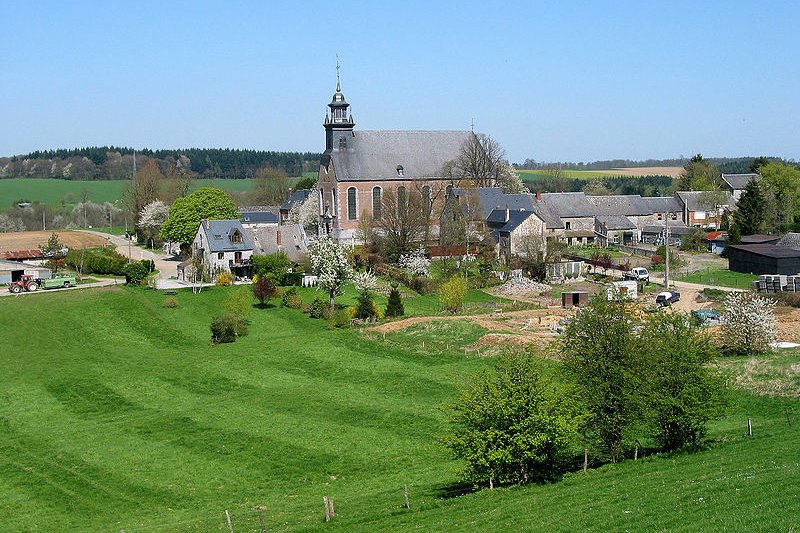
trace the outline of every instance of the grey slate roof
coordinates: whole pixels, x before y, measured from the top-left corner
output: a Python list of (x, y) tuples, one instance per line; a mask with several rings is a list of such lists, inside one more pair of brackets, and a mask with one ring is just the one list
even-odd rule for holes
[[(205, 232), (209, 252), (247, 251), (253, 249), (253, 243), (249, 235), (245, 232), (244, 228), (239, 220), (203, 220), (201, 223), (201, 230)], [(238, 243), (231, 242), (231, 237), (237, 230), (242, 236), (242, 241)]]
[(680, 201), (673, 196), (667, 197), (641, 197), (641, 202), (653, 213), (674, 213), (681, 212), (683, 209)]
[(729, 248), (767, 257), (774, 258), (800, 258), (800, 249), (782, 246), (778, 246), (774, 244), (744, 244), (740, 245), (730, 245)]
[(487, 226), (491, 228), (497, 229), (503, 232), (509, 232), (515, 229), (531, 216), (534, 214), (531, 210), (508, 210), (508, 220), (505, 219), (506, 213), (506, 208), (497, 208), (492, 211), (486, 219)]
[(240, 211), (241, 220), (243, 224), (268, 223), (272, 223), (277, 224), (279, 220), (279, 216), (275, 213), (270, 211)]
[(650, 215), (654, 213), (640, 195), (608, 195), (604, 196), (586, 196), (587, 200), (595, 206), (597, 215), (614, 215), (635, 216)]
[[(335, 149), (330, 153), (338, 180), (367, 180), (407, 179), (440, 177), (443, 164), (458, 157), (462, 146), (472, 133), (468, 131), (362, 131), (353, 131), (353, 137), (348, 139), (347, 149), (342, 151)], [(403, 166), (403, 176), (398, 176), (397, 166)]]
[(525, 210), (534, 212), (545, 224), (548, 229), (560, 229), (565, 227), (560, 218), (543, 202), (535, 200), (534, 194), (507, 194), (497, 187), (487, 187), (470, 189), (454, 188), (452, 193), (463, 198), (466, 203), (472, 195), (477, 195), (477, 203), (481, 211), (483, 219), (487, 219), (494, 209)]
[(754, 244), (775, 243), (781, 238), (775, 235), (753, 234), (755, 235), (747, 235), (741, 237), (741, 244)]
[(309, 197), (311, 193), (311, 189), (299, 189), (291, 191), (288, 198), (286, 202), (283, 203), (280, 208), (281, 211), (288, 211), (292, 208), (294, 204), (303, 202)]
[(620, 215), (598, 215), (596, 218), (598, 222), (604, 225), (609, 230), (623, 230), (636, 229), (636, 225), (631, 222), (626, 216)]
[(721, 178), (730, 186), (732, 190), (743, 190), (751, 180), (760, 178), (759, 174), (755, 173), (727, 174), (721, 173)]
[[(274, 226), (263, 228), (246, 228), (247, 232), (254, 242), (254, 254), (259, 255), (271, 255), (283, 251), (292, 261), (299, 262), (308, 252), (308, 240), (304, 231), (300, 225), (296, 224), (288, 224), (283, 226)], [(279, 245), (277, 241), (277, 234), (279, 230), (281, 233), (281, 244)]]
[(541, 202), (555, 215), (562, 218), (577, 218), (594, 216), (596, 212), (596, 207), (589, 201), (583, 192), (567, 192), (565, 193), (543, 193)]
[[(714, 211), (714, 206), (703, 201), (708, 191), (678, 191), (676, 193), (682, 202), (686, 205), (686, 209), (690, 211)], [(736, 203), (732, 196), (728, 195), (726, 199), (721, 205), (733, 206)]]

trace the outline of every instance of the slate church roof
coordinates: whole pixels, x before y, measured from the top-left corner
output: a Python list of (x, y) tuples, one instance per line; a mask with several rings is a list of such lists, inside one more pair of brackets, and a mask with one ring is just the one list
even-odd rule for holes
[(346, 149), (333, 149), (330, 153), (338, 181), (409, 179), (440, 177), (445, 163), (458, 157), (462, 146), (472, 133), (468, 131), (369, 131), (355, 130), (347, 140)]

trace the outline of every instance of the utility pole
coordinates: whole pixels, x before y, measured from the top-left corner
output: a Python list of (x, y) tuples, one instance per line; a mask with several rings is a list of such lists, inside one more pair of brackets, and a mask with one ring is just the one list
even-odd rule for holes
[(664, 285), (666, 289), (669, 289), (669, 221), (671, 214), (666, 212), (665, 221), (665, 264)]
[(46, 231), (46, 212), (44, 208), (43, 207), (42, 216), (42, 221), (43, 231)]

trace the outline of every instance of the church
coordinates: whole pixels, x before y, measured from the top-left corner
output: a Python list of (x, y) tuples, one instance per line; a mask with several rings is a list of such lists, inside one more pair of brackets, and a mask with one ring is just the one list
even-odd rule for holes
[(462, 145), (474, 134), (469, 131), (398, 131), (392, 130), (358, 131), (338, 81), (324, 121), (325, 137), (325, 150), (321, 157), (318, 179), (320, 234), (327, 233), (340, 242), (358, 242), (357, 228), (362, 217), (367, 216), (380, 221), (384, 197), (390, 190), (400, 202), (413, 191), (418, 191), (433, 213), (436, 221), (444, 200), (445, 192), (450, 184), (449, 179), (442, 176), (445, 164), (459, 157)]

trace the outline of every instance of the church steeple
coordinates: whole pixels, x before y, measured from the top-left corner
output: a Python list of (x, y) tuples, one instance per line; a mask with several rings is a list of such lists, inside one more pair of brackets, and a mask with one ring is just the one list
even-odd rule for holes
[(352, 137), (352, 131), (355, 125), (352, 115), (348, 111), (350, 105), (346, 100), (342, 92), (339, 77), (339, 67), (337, 63), (337, 80), (336, 91), (333, 96), (331, 101), (328, 105), (330, 112), (326, 114), (324, 124), (323, 124), (326, 131), (326, 151), (334, 149), (343, 150), (347, 149), (347, 136)]

